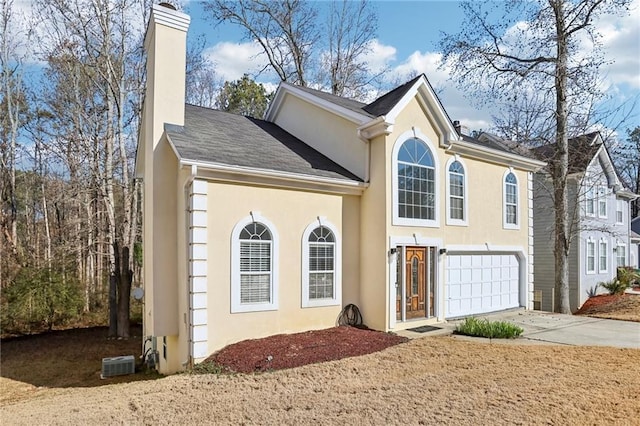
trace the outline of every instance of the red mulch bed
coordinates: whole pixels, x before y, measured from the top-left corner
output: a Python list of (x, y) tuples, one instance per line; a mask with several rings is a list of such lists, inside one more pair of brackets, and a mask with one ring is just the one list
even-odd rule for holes
[(408, 341), (407, 338), (387, 333), (347, 326), (340, 326), (322, 330), (311, 331), (294, 334), (282, 334), (260, 339), (242, 341), (228, 346), (217, 352), (204, 361), (216, 364), (231, 372), (248, 373), (291, 368), (316, 363), (369, 354)]
[(591, 297), (585, 301), (578, 311), (575, 312), (576, 315), (584, 314), (592, 310), (593, 308), (609, 304), (618, 300), (626, 296), (623, 294), (619, 294), (615, 295), (599, 295)]

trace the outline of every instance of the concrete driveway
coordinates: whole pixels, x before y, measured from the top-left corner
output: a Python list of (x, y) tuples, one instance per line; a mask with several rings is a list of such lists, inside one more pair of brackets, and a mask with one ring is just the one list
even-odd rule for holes
[[(525, 330), (519, 339), (494, 339), (492, 342), (526, 344), (557, 344), (583, 346), (606, 346), (624, 348), (640, 349), (640, 323), (635, 322), (611, 320), (536, 311), (519, 309), (476, 317), (492, 320), (508, 321), (519, 326)], [(464, 320), (460, 319), (440, 324), (436, 324), (433, 330), (425, 333), (420, 333), (409, 330), (400, 330), (397, 334), (411, 338), (448, 334), (452, 333), (457, 325)], [(457, 336), (458, 338), (488, 341), (488, 339)]]
[[(523, 339), (543, 343), (588, 346), (604, 346), (640, 349), (640, 323), (635, 322), (611, 320), (536, 311), (520, 310), (516, 310), (486, 315), (482, 317), (491, 320), (499, 320), (511, 322), (521, 327), (524, 331), (519, 340)], [(452, 331), (460, 321), (448, 321), (445, 327)]]

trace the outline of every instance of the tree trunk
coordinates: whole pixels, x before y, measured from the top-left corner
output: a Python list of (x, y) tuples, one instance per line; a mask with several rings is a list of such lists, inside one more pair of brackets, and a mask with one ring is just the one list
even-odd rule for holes
[(568, 43), (564, 20), (564, 0), (550, 1), (553, 8), (556, 21), (557, 49), (557, 60), (555, 66), (556, 116), (556, 154), (552, 162), (552, 172), (554, 188), (555, 218), (555, 239), (554, 244), (555, 266), (555, 279), (559, 313), (571, 314), (570, 304), (568, 260), (570, 237), (568, 224), (569, 218), (567, 188), (568, 162), (568, 138), (567, 123), (568, 119), (567, 98)]
[(118, 314), (117, 310), (118, 304), (117, 292), (120, 262), (119, 255), (118, 245), (116, 241), (111, 248), (115, 254), (114, 259), (115, 264), (109, 275), (109, 328), (108, 337), (114, 337), (118, 336)]
[(118, 282), (118, 295), (117, 318), (117, 331), (118, 337), (129, 338), (130, 334), (130, 296), (132, 280), (132, 272), (129, 266), (130, 262), (129, 255), (129, 247), (123, 247), (120, 262), (120, 270)]

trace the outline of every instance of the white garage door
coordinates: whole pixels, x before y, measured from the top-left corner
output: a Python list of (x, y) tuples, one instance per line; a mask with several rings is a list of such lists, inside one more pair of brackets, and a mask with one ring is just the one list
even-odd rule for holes
[(456, 317), (498, 311), (519, 306), (519, 282), (520, 276), (518, 257), (512, 254), (470, 255), (471, 254), (459, 255), (453, 254), (446, 256), (445, 317)]

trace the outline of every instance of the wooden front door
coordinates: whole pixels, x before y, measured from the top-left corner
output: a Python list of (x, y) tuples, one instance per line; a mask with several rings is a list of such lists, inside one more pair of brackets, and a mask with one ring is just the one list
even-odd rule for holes
[(427, 247), (406, 247), (405, 264), (405, 291), (406, 309), (405, 313), (407, 319), (422, 317), (426, 316), (425, 298), (426, 286), (426, 272), (425, 274)]

